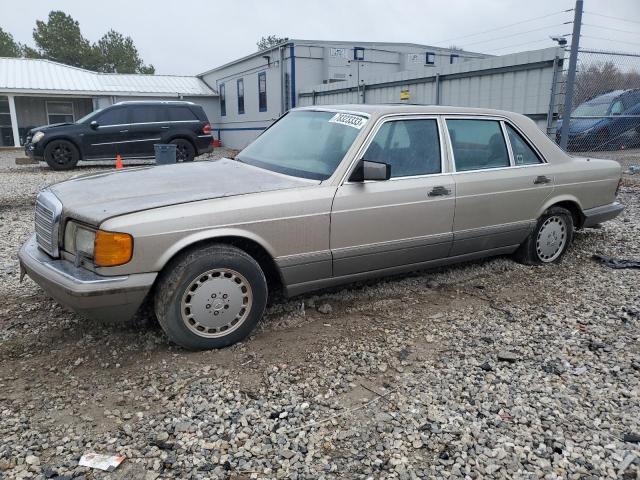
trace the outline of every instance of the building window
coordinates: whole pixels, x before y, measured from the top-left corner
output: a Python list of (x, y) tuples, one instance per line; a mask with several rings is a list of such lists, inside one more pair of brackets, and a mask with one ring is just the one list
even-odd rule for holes
[(219, 94), (220, 108), (220, 112), (221, 116), (226, 116), (226, 101), (225, 84), (223, 83), (219, 85)]
[(244, 86), (243, 79), (241, 78), (237, 80), (237, 98), (238, 114), (243, 114), (245, 113), (244, 102)]
[(73, 106), (72, 102), (46, 101), (46, 107), (48, 119), (48, 124), (63, 123), (72, 123), (75, 121), (74, 117)]
[(262, 72), (258, 74), (258, 88), (259, 112), (267, 112), (267, 102), (266, 79), (266, 72)]
[(366, 50), (362, 47), (354, 47), (354, 60), (359, 61), (363, 61), (364, 59), (364, 50)]
[(457, 54), (451, 54), (450, 57), (450, 64), (458, 63), (459, 59), (459, 55)]
[(433, 52), (426, 52), (426, 55), (425, 64), (429, 65), (433, 65), (435, 64), (435, 60), (436, 54)]

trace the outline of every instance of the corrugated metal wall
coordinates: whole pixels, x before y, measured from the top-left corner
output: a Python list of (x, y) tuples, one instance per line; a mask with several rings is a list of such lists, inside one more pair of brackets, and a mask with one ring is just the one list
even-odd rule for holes
[(564, 52), (558, 48), (549, 48), (466, 62), (418, 71), (393, 74), (359, 87), (355, 81), (342, 82), (317, 86), (300, 92), (298, 102), (299, 106), (357, 103), (382, 103), (433, 104), (500, 109), (526, 114), (544, 126), (549, 110), (554, 71), (561, 68)]

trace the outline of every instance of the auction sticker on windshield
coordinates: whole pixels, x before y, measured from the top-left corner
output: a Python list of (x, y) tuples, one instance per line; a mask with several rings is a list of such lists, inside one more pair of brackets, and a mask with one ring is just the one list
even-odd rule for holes
[(357, 129), (361, 129), (366, 123), (367, 119), (361, 116), (345, 113), (338, 113), (329, 120), (330, 123), (336, 123), (352, 127)]

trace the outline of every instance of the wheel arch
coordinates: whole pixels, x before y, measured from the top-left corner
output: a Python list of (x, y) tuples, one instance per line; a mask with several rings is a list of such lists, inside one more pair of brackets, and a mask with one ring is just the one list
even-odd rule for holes
[(552, 207), (562, 207), (569, 211), (572, 215), (575, 228), (581, 228), (584, 223), (585, 218), (582, 207), (579, 200), (575, 196), (569, 195), (563, 195), (548, 199), (547, 201), (538, 213), (538, 218), (547, 210)]
[(158, 261), (158, 271), (162, 270), (172, 263), (175, 259), (189, 251), (213, 244), (221, 244), (233, 246), (243, 251), (254, 258), (258, 262), (264, 273), (271, 290), (281, 290), (284, 286), (284, 281), (282, 273), (275, 260), (275, 256), (272, 248), (266, 241), (253, 233), (239, 229), (222, 229), (222, 230), (199, 232), (182, 239), (171, 247)]
[(75, 146), (78, 151), (79, 155), (79, 159), (82, 160), (84, 156), (81, 146), (77, 140), (70, 136), (64, 135), (60, 136), (57, 136), (53, 138), (45, 139), (46, 141), (43, 143), (42, 148), (43, 155), (44, 157), (44, 152), (47, 147), (51, 142), (56, 141), (62, 140), (67, 141)]
[(174, 134), (173, 134), (167, 138), (166, 143), (170, 143), (172, 141), (180, 139), (188, 141), (191, 144), (195, 151), (195, 155), (197, 156), (198, 150), (197, 146), (193, 138), (190, 138), (190, 136), (186, 134), (182, 133), (176, 133)]

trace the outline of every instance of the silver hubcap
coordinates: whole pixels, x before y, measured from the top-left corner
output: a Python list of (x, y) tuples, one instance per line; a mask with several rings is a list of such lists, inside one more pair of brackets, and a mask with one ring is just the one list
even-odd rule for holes
[(567, 240), (567, 229), (566, 224), (563, 218), (558, 216), (551, 216), (545, 220), (540, 229), (536, 241), (536, 248), (537, 254), (540, 260), (545, 263), (554, 261), (561, 255)]
[(252, 290), (246, 278), (239, 273), (230, 269), (221, 268), (209, 271), (197, 277), (190, 282), (182, 297), (181, 304), (181, 313), (184, 323), (191, 331), (199, 336), (210, 338), (226, 336), (238, 328), (246, 319), (251, 309), (252, 301)]

